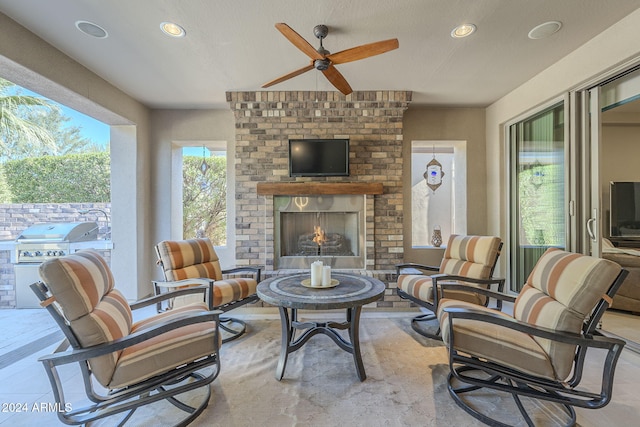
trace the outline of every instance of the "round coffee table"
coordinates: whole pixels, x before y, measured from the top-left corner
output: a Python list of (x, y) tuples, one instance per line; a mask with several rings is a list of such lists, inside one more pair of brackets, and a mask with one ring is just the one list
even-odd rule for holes
[[(340, 281), (337, 286), (330, 288), (312, 288), (303, 286), (302, 281), (309, 278), (310, 274), (299, 274), (288, 276), (277, 276), (261, 281), (257, 288), (257, 293), (261, 300), (279, 308), (281, 320), (282, 337), (281, 350), (276, 373), (276, 379), (281, 380), (283, 376), (289, 354), (298, 350), (313, 336), (317, 334), (327, 335), (343, 350), (353, 355), (358, 377), (363, 382), (366, 378), (359, 342), (359, 322), (362, 306), (377, 300), (384, 294), (385, 286), (381, 281), (372, 277), (352, 274), (333, 273), (332, 278)], [(321, 310), (346, 309), (346, 322), (298, 322), (297, 317), (297, 309)], [(348, 329), (349, 341), (339, 334), (338, 330)], [(296, 338), (296, 330), (304, 331)]]

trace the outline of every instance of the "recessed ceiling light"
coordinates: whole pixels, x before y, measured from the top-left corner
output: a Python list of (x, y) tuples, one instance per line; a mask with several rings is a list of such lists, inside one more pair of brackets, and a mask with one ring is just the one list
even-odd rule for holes
[(535, 27), (527, 34), (530, 39), (540, 39), (548, 37), (560, 30), (562, 26), (562, 23), (558, 21), (550, 21), (539, 25)]
[(186, 30), (185, 32), (184, 28), (177, 24), (170, 22), (164, 22), (160, 24), (160, 26), (161, 30), (166, 34), (172, 37), (184, 37), (186, 34)]
[(76, 28), (82, 32), (90, 36), (97, 38), (106, 38), (108, 35), (107, 31), (98, 25), (94, 23), (86, 21), (76, 21), (75, 24)]
[(456, 38), (461, 38), (466, 37), (470, 35), (476, 31), (476, 26), (473, 24), (462, 24), (453, 29), (451, 33), (451, 37)]

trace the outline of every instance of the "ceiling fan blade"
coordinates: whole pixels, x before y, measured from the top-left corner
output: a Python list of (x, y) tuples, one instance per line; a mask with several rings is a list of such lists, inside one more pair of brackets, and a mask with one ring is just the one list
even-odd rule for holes
[(327, 56), (327, 58), (335, 64), (340, 64), (354, 61), (381, 54), (395, 49), (399, 47), (399, 43), (397, 39), (391, 39), (387, 40), (376, 42), (359, 46), (338, 52)]
[(314, 69), (313, 63), (306, 66), (294, 71), (273, 80), (266, 83), (262, 85), (262, 88), (266, 88), (284, 81), (304, 73), (310, 70)]
[(340, 72), (331, 64), (326, 70), (322, 70), (323, 74), (325, 75), (332, 85), (336, 87), (339, 91), (345, 95), (352, 93), (352, 89), (346, 80)]
[(274, 25), (287, 39), (299, 49), (312, 59), (322, 59), (325, 57), (319, 53), (316, 49), (294, 30), (284, 23), (278, 23)]

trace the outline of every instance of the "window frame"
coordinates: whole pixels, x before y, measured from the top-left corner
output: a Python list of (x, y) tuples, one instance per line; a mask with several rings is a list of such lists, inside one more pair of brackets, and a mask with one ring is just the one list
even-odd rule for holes
[(233, 145), (227, 141), (211, 140), (173, 141), (172, 154), (172, 168), (175, 172), (172, 176), (172, 182), (171, 186), (172, 200), (181, 201), (177, 203), (172, 203), (171, 210), (171, 235), (176, 239), (183, 239), (183, 176), (183, 149), (187, 147), (204, 147), (211, 151), (226, 151), (226, 180), (227, 184), (226, 199), (227, 218), (226, 229), (227, 240), (226, 245), (214, 247), (222, 265), (236, 265), (235, 207), (235, 158)]
[[(453, 179), (452, 190), (454, 194), (454, 202), (453, 211), (454, 221), (451, 228), (453, 234), (467, 234), (467, 228), (467, 140), (412, 140), (409, 149), (410, 156), (409, 167), (409, 176), (408, 183), (410, 187), (412, 182), (413, 156), (415, 148), (421, 148), (425, 150), (431, 149), (436, 151), (436, 160), (438, 150), (442, 150), (453, 149), (454, 157), (454, 172), (450, 171), (444, 170), (445, 174), (443, 179)], [(443, 236), (443, 243), (441, 247), (435, 247), (431, 245), (415, 245), (413, 241), (413, 199), (410, 190), (409, 194), (410, 200), (411, 229), (405, 237), (409, 239), (409, 248), (413, 251), (429, 251), (440, 250), (445, 247), (449, 236)], [(428, 230), (429, 238), (432, 230)], [(429, 188), (425, 184), (425, 189)]]

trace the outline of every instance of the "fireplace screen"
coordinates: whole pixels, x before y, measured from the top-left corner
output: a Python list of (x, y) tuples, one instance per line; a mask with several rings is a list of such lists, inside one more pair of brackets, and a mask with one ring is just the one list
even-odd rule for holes
[(308, 256), (326, 255), (335, 256), (351, 256), (358, 255), (358, 213), (339, 213), (327, 212), (305, 213), (286, 212), (281, 215), (282, 224), (281, 255)]
[(274, 235), (275, 241), (275, 263), (277, 268), (306, 268), (312, 262), (320, 258), (326, 265), (331, 265), (336, 268), (364, 268), (363, 244), (364, 240), (364, 197), (352, 196), (305, 196), (301, 197), (277, 196), (280, 200), (274, 201), (276, 216)]

